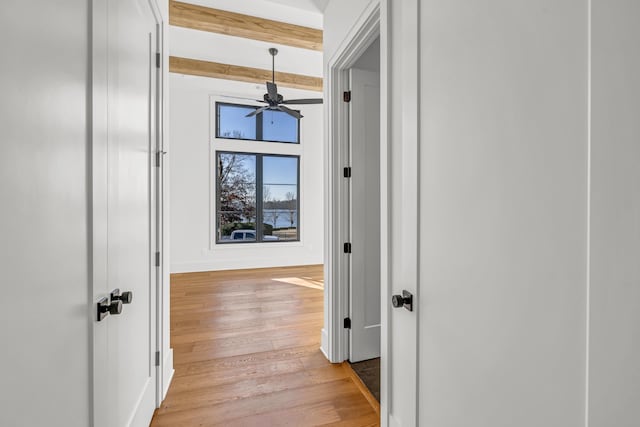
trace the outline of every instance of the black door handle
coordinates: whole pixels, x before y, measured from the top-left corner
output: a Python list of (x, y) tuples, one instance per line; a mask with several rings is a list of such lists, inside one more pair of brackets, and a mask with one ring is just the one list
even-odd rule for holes
[(132, 291), (126, 291), (121, 293), (119, 289), (114, 289), (111, 293), (111, 300), (114, 301), (114, 300), (123, 302), (121, 303), (124, 304), (130, 304), (132, 301), (133, 295)]
[(409, 311), (413, 311), (413, 296), (409, 291), (403, 290), (401, 295), (392, 295), (392, 303), (393, 307), (397, 308), (404, 307)]
[(103, 297), (97, 304), (97, 321), (101, 321), (105, 318), (110, 314), (115, 315), (121, 314), (122, 310), (122, 301), (118, 300), (114, 300), (110, 301), (108, 297)]

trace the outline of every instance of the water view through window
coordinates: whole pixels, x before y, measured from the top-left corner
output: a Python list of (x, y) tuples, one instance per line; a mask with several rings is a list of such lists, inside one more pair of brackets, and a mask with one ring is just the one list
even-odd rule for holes
[(216, 185), (217, 191), (216, 224), (216, 242), (221, 243), (299, 241), (299, 156), (289, 156), (251, 153), (217, 152), (216, 156), (217, 170)]

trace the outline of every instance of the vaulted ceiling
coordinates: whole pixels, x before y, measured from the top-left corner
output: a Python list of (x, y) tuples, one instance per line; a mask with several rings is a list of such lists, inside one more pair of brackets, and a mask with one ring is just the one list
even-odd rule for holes
[(330, 0), (266, 0), (268, 1), (302, 9), (311, 12), (318, 12), (322, 13), (325, 9)]
[(169, 37), (170, 71), (174, 73), (263, 84), (266, 78), (271, 79), (271, 57), (268, 52), (269, 47), (276, 47), (279, 51), (275, 61), (276, 81), (280, 86), (315, 91), (322, 91), (322, 11), (328, 0), (170, 0), (170, 33)]

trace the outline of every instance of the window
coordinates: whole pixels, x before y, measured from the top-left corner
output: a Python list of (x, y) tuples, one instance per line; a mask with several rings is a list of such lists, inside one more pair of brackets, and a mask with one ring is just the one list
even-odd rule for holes
[(288, 143), (299, 143), (299, 120), (282, 111), (268, 110), (251, 117), (245, 116), (261, 107), (216, 102), (216, 137), (220, 138)]
[(299, 156), (228, 152), (217, 151), (216, 156), (217, 171), (216, 178), (217, 197), (216, 216), (216, 243), (299, 241)]

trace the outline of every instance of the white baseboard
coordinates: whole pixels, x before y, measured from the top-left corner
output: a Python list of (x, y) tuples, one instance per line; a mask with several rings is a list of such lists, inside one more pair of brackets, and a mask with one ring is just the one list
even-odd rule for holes
[(171, 263), (170, 270), (170, 274), (181, 273), (232, 270), (260, 268), (285, 267), (307, 265), (315, 265), (322, 264), (323, 260), (315, 257), (308, 257), (293, 257), (276, 259), (272, 258), (261, 259), (257, 258), (252, 258), (246, 259), (242, 258), (232, 261), (214, 261), (216, 260), (209, 261), (187, 262)]
[(165, 399), (170, 385), (175, 372), (173, 365), (173, 349), (170, 348), (166, 353), (163, 363), (163, 390), (162, 399)]
[(328, 360), (330, 361), (330, 357), (327, 355), (329, 354), (328, 349), (328, 335), (327, 331), (323, 328), (321, 332), (321, 351), (327, 359)]

